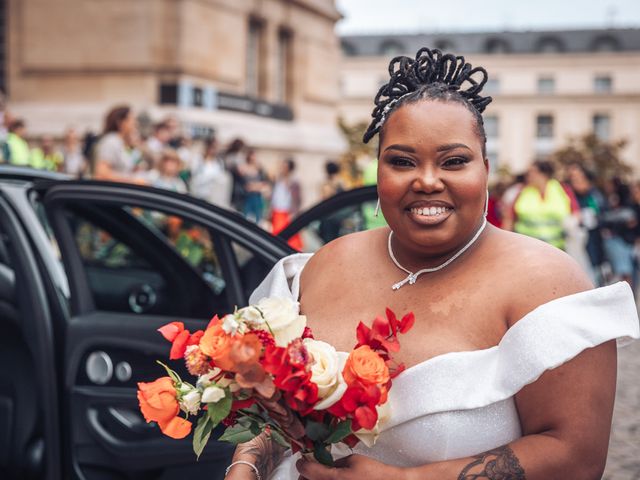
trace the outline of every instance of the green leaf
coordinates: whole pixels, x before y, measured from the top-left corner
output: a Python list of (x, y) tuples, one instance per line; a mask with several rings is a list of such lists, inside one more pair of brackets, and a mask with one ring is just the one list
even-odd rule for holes
[(320, 463), (329, 467), (334, 467), (334, 462), (328, 447), (321, 443), (314, 443), (314, 458)]
[(155, 361), (163, 367), (166, 371), (168, 375), (172, 380), (173, 382), (177, 384), (181, 384), (183, 382), (182, 381), (178, 374), (163, 363), (159, 361)]
[(208, 415), (204, 415), (198, 419), (196, 428), (194, 429), (193, 444), (193, 448), (195, 453), (198, 459), (201, 454), (208, 441), (213, 428), (213, 425)]
[(225, 418), (229, 415), (230, 411), (231, 411), (232, 401), (231, 393), (227, 389), (225, 392), (226, 396), (215, 403), (208, 403), (207, 412), (209, 418), (212, 422), (214, 428)]
[(281, 446), (286, 448), (290, 448), (290, 444), (280, 432), (276, 430), (272, 427), (270, 433), (270, 438), (274, 440), (275, 442)]
[(255, 421), (251, 423), (249, 428), (251, 432), (255, 434), (256, 436), (263, 432), (264, 423), (261, 424)]
[(237, 424), (231, 427), (228, 427), (220, 437), (219, 440), (228, 442), (234, 444), (244, 443), (249, 441), (256, 437), (257, 435), (253, 433), (250, 429), (241, 425)]
[(352, 433), (351, 425), (352, 423), (350, 418), (345, 421), (338, 423), (333, 431), (327, 438), (325, 442), (330, 444), (337, 443), (341, 441), (345, 438)]
[(305, 426), (305, 431), (308, 437), (315, 442), (318, 441), (322, 441), (329, 436), (330, 432), (330, 428), (323, 423), (316, 422), (312, 421), (308, 421)]

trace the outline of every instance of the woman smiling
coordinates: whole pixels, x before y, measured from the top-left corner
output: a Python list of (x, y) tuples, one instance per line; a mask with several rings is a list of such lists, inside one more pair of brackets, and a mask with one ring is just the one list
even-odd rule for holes
[[(372, 123), (363, 140), (379, 135), (378, 194), (388, 227), (341, 237), (311, 256), (298, 254), (282, 260), (252, 296), (251, 303), (269, 295), (298, 299), (316, 338), (330, 343), (339, 351), (349, 351), (355, 343), (352, 333), (360, 319), (375, 317), (388, 307), (396, 311), (413, 311), (417, 319), (411, 336), (405, 338), (400, 360), (410, 367), (396, 378), (389, 394), (390, 413), (379, 422), (377, 443), (370, 447), (360, 445), (331, 468), (287, 455), (277, 468), (280, 452), (261, 437), (238, 448), (234, 459), (255, 465), (262, 476), (278, 479), (433, 479), (599, 479), (605, 466), (616, 382), (616, 343), (639, 337), (637, 311), (628, 284), (622, 283), (594, 290), (587, 277), (567, 254), (538, 240), (498, 229), (486, 223), (488, 169), (482, 113), (492, 98), (479, 95), (488, 75), (482, 68), (472, 68), (463, 58), (423, 48), (414, 58), (396, 56), (390, 64), (390, 80), (376, 96)], [(254, 469), (240, 463), (230, 469), (228, 479), (255, 479)]]

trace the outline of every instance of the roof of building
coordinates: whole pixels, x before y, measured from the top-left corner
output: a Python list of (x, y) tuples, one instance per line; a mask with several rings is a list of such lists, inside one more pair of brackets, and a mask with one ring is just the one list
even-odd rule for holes
[(341, 37), (343, 51), (348, 56), (372, 56), (415, 53), (419, 48), (426, 46), (443, 50), (467, 54), (490, 53), (524, 54), (529, 53), (579, 53), (605, 51), (640, 51), (640, 29), (625, 28), (627, 29), (602, 29), (530, 31), (476, 32), (439, 32), (415, 34), (384, 34), (362, 35), (345, 35)]

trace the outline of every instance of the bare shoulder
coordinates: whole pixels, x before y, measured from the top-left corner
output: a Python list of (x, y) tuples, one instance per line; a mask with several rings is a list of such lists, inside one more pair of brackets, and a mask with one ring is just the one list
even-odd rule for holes
[(316, 285), (328, 282), (334, 282), (338, 278), (342, 278), (350, 272), (359, 271), (367, 257), (369, 257), (372, 243), (378, 241), (381, 237), (386, 236), (386, 227), (377, 229), (354, 233), (340, 237), (323, 246), (310, 258), (301, 275), (301, 293), (303, 292), (308, 279), (313, 278)]
[(508, 297), (507, 319), (510, 326), (539, 306), (555, 299), (592, 289), (593, 285), (587, 274), (575, 260), (563, 251), (557, 248), (538, 240), (511, 232), (501, 231), (496, 231), (496, 240), (493, 245), (500, 256), (500, 270), (505, 272), (501, 284), (505, 286), (505, 293)]

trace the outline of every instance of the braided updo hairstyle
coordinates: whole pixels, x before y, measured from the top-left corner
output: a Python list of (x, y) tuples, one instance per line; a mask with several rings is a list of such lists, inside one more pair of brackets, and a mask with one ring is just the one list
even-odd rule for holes
[(392, 59), (389, 65), (390, 81), (379, 89), (374, 101), (375, 107), (372, 113), (373, 119), (363, 137), (364, 144), (382, 130), (386, 119), (401, 106), (423, 100), (435, 100), (450, 101), (462, 104), (473, 114), (478, 133), (482, 141), (484, 156), (485, 152), (486, 137), (481, 113), (492, 100), (490, 96), (483, 97), (479, 94), (489, 78), (486, 71), (483, 67), (474, 67), (465, 61), (464, 57), (445, 54), (437, 49), (421, 48), (416, 54), (415, 59), (405, 56), (398, 56)]

